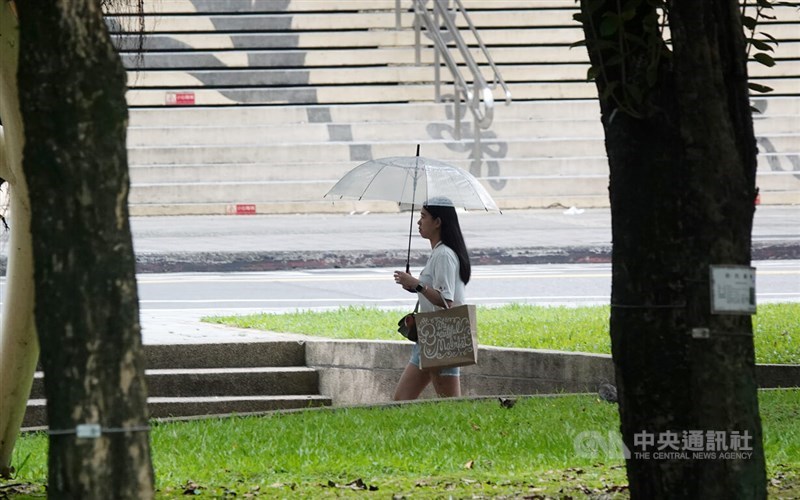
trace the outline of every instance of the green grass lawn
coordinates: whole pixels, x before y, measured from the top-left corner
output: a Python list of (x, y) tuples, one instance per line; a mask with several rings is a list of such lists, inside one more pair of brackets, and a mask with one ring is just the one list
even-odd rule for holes
[[(478, 335), (480, 344), (503, 347), (543, 349), (610, 354), (610, 339), (608, 326), (609, 310), (608, 306), (580, 307), (547, 307), (515, 304), (496, 308), (478, 307)], [(284, 314), (257, 314), (241, 316), (207, 317), (204, 321), (246, 328), (311, 335), (342, 339), (367, 339), (400, 340), (400, 335), (396, 331), (396, 323), (401, 314), (396, 311), (387, 311), (374, 308), (349, 307), (331, 311), (300, 311)], [(758, 314), (753, 316), (755, 350), (757, 363), (800, 363), (800, 303), (783, 303), (758, 305)]]
[[(422, 402), (385, 407), (310, 410), (258, 416), (155, 424), (150, 436), (159, 498), (183, 498), (186, 492), (210, 498), (257, 497), (274, 498), (317, 498), (349, 496), (436, 498), (551, 496), (557, 498), (608, 494), (610, 499), (627, 497), (623, 457), (612, 447), (595, 455), (577, 453), (575, 443), (581, 433), (594, 432), (602, 439), (614, 439), (619, 425), (616, 407), (590, 396), (522, 398), (510, 409), (502, 407), (496, 399)], [(798, 498), (800, 486), (800, 390), (760, 391), (760, 402), (771, 494), (788, 498)], [(20, 438), (14, 460), (20, 470), (16, 483), (29, 483), (28, 492), (42, 492), (46, 474), (47, 439), (43, 434), (29, 434)]]
[[(186, 493), (211, 498), (315, 498), (353, 496), (436, 498), (552, 497), (556, 498), (606, 495), (610, 498), (627, 498), (624, 462), (617, 451), (588, 457), (576, 452), (576, 438), (587, 431), (607, 441), (615, 438), (619, 423), (617, 408), (592, 396), (568, 395), (555, 397), (521, 398), (512, 409), (503, 408), (496, 399), (424, 402), (382, 407), (309, 410), (258, 416), (154, 424), (150, 437), (159, 498), (184, 498)], [(497, 308), (479, 308), (480, 342), (488, 345), (608, 353), (608, 307), (561, 308), (514, 305)], [(772, 390), (759, 392), (770, 493), (774, 498), (800, 498), (800, 390)], [(337, 338), (400, 339), (394, 328), (399, 312), (350, 308), (333, 311), (207, 319), (224, 324)], [(770, 304), (760, 306), (754, 324), (757, 360), (761, 363), (799, 362), (800, 304)], [(18, 441), (13, 464), (19, 471), (14, 481), (0, 482), (0, 496), (23, 492), (16, 497), (45, 496), (47, 440), (44, 434), (27, 434)]]

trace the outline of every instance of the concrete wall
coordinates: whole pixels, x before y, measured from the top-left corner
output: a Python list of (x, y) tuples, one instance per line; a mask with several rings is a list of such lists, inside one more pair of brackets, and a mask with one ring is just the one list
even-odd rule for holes
[[(464, 396), (523, 395), (542, 393), (595, 393), (604, 382), (614, 384), (613, 364), (609, 355), (525, 349), (508, 349), (492, 347), (480, 347), (477, 365), (462, 368), (462, 392)], [(306, 364), (319, 371), (320, 393), (331, 398), (334, 405), (370, 404), (390, 401), (396, 384), (408, 361), (412, 344), (404, 341), (308, 340), (306, 347)], [(757, 377), (760, 388), (800, 387), (800, 365), (758, 365)], [(431, 398), (435, 396), (430, 387), (423, 393), (423, 398)]]
[[(479, 364), (462, 368), (462, 392), (464, 396), (505, 395), (568, 392), (596, 392), (600, 384), (613, 381), (613, 369), (610, 356), (523, 349), (503, 349), (492, 347), (481, 347), (478, 356)], [(309, 340), (306, 347), (306, 364), (319, 371), (320, 393), (333, 398), (333, 405), (368, 404), (389, 401), (410, 356), (411, 344), (404, 341), (347, 341)], [(435, 396), (430, 386), (423, 394), (424, 399)]]

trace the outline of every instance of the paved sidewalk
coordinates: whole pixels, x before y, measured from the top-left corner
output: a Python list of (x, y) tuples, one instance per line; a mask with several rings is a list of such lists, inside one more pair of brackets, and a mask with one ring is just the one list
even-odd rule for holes
[[(139, 272), (203, 272), (257, 271), (341, 267), (375, 267), (394, 266), (406, 259), (410, 213), (367, 214), (266, 215), (153, 217), (132, 218), (132, 230)], [(513, 264), (610, 262), (611, 238), (611, 222), (609, 209), (566, 210), (552, 209), (506, 211), (502, 213), (468, 212), (460, 214), (461, 225), (475, 264)], [(756, 212), (753, 235), (755, 260), (800, 258), (800, 206), (759, 206)], [(415, 213), (411, 250), (414, 265), (422, 265), (428, 253), (427, 242), (417, 235)]]
[(168, 311), (156, 309), (146, 309), (140, 311), (140, 321), (142, 332), (142, 340), (144, 344), (206, 344), (260, 342), (271, 341), (303, 341), (309, 338), (303, 335), (261, 331), (224, 326), (201, 322), (200, 317), (207, 315), (203, 310), (183, 311)]

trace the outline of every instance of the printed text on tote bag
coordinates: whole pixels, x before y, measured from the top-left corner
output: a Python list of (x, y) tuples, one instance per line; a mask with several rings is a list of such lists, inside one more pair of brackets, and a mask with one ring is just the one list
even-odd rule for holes
[(419, 325), (419, 337), (424, 356), (431, 359), (445, 359), (470, 354), (472, 350), (472, 342), (469, 318), (459, 317), (438, 317), (427, 319), (424, 325)]

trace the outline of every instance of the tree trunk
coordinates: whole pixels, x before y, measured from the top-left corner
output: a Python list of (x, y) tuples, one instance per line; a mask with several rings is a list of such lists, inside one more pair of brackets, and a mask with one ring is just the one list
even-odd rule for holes
[(0, 128), (0, 176), (9, 183), (10, 206), (10, 239), (8, 247), (6, 294), (3, 303), (2, 323), (0, 327), (0, 477), (9, 477), (13, 449), (23, 420), (39, 354), (38, 342), (34, 325), (34, 300), (32, 246), (30, 227), (30, 206), (27, 187), (22, 170), (22, 151), (24, 142), (17, 87), (17, 68), (19, 43), (17, 19), (9, 2), (0, 2), (0, 116), (4, 124)]
[(29, 230), (30, 213), (26, 198), (21, 200), (20, 189), (11, 186), (10, 222), (11, 232), (7, 265), (7, 287), (9, 291), (4, 301), (0, 342), (0, 477), (8, 477), (11, 471), (13, 450), (24, 418), (39, 356), (39, 346), (34, 325), (34, 304), (33, 267), (31, 249), (31, 236)]
[[(148, 441), (145, 388), (134, 259), (127, 207), (129, 184), (126, 147), (127, 106), (124, 95), (126, 74), (109, 38), (98, 0), (56, 0), (49, 2), (19, 2), (20, 23), (20, 99), (26, 139), (23, 164), (31, 195), (35, 291), (37, 299), (35, 313), (41, 347), (51, 435), (49, 453), (49, 493), (56, 498), (150, 498), (153, 494), (153, 477)], [(98, 424), (102, 432), (98, 438), (76, 436), (76, 427), (83, 424)]]
[[(755, 190), (756, 149), (748, 98), (745, 48), (736, 0), (675, 0), (669, 3), (674, 58), (669, 56), (657, 30), (658, 19), (650, 3), (644, 1), (624, 26), (624, 32), (647, 42), (626, 48), (625, 64), (606, 66), (597, 77), (609, 164), (613, 246), (611, 331), (623, 440), (631, 455), (626, 464), (632, 498), (765, 498), (766, 490), (765, 465), (761, 438), (751, 321), (749, 316), (711, 314), (709, 268), (713, 265), (749, 265)], [(583, 22), (592, 65), (601, 68), (619, 52), (620, 33), (598, 30), (606, 13), (617, 14), (618, 0), (599, 1), (582, 1)], [(708, 328), (710, 338), (692, 338), (693, 328)], [(742, 452), (733, 458), (720, 457), (734, 446)], [(716, 460), (693, 451), (716, 453)], [(670, 437), (678, 440), (674, 447), (668, 445)], [(653, 447), (641, 442), (653, 438)], [(690, 442), (699, 435), (700, 445)]]

